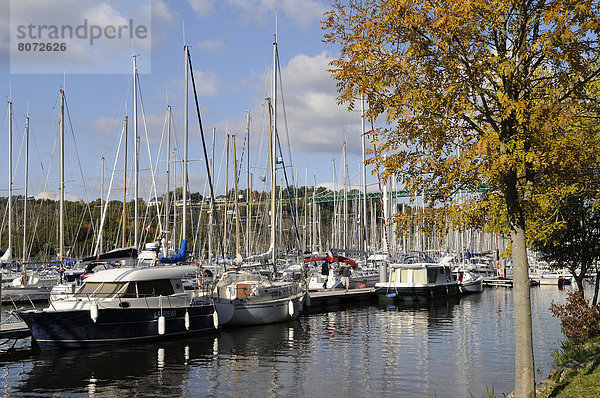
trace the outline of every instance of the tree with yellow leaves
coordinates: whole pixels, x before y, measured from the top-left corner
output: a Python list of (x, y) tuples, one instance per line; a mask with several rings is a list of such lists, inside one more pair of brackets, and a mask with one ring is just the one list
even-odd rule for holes
[(475, 209), (494, 208), (503, 212), (510, 233), (514, 271), (515, 333), (516, 356), (515, 393), (517, 397), (535, 396), (535, 382), (526, 238), (526, 224), (535, 213), (537, 196), (545, 185), (540, 183), (546, 173), (552, 172), (549, 150), (564, 147), (569, 138), (568, 126), (573, 113), (566, 110), (586, 109), (594, 100), (589, 95), (594, 85), (598, 84), (600, 13), (598, 1), (490, 0), (439, 1), (398, 0), (332, 0), (332, 10), (324, 16), (325, 41), (340, 46), (340, 57), (331, 63), (332, 74), (338, 82), (339, 102), (351, 104), (361, 95), (367, 99), (366, 117), (379, 122), (369, 133), (377, 152), (388, 155), (375, 157), (384, 178), (395, 178), (413, 192), (433, 192), (427, 199), (432, 203), (453, 198), (458, 190), (475, 190), (483, 186), (490, 190), (479, 196)]

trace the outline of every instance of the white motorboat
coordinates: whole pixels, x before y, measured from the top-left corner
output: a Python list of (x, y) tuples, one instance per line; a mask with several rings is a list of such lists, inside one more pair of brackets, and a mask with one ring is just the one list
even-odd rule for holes
[(306, 292), (297, 282), (273, 281), (260, 274), (246, 271), (228, 271), (223, 276), (215, 286), (214, 296), (221, 300), (227, 300), (233, 304), (234, 308), (233, 315), (228, 324), (234, 326), (267, 324), (287, 321), (297, 318), (303, 308)]
[(452, 278), (451, 269), (449, 265), (441, 264), (433, 262), (429, 257), (417, 254), (407, 254), (402, 257), (400, 262), (393, 263), (388, 265), (389, 271), (387, 282), (380, 282), (375, 284), (376, 292), (381, 300), (426, 300), (450, 297), (460, 294), (458, 282)]
[(453, 275), (459, 283), (460, 289), (462, 293), (475, 293), (482, 292), (483, 288), (483, 284), (484, 278), (480, 275), (470, 271), (464, 270), (453, 271)]
[(32, 302), (47, 301), (50, 296), (51, 289), (59, 282), (59, 277), (58, 273), (45, 274), (25, 271), (10, 282), (2, 286), (2, 292), (1, 301), (6, 302), (22, 303)]
[(567, 272), (547, 271), (543, 271), (536, 273), (530, 273), (530, 279), (539, 282), (539, 285), (545, 285), (560, 286), (569, 285), (573, 282), (573, 278), (571, 274)]
[(116, 268), (95, 273), (87, 278), (86, 281), (74, 295), (51, 303), (50, 307), (43, 309), (22, 310), (17, 312), (30, 329), (33, 339), (41, 348), (82, 347), (156, 340), (163, 338), (179, 336), (183, 337), (194, 333), (214, 331), (221, 325), (214, 304), (204, 296), (197, 296), (194, 291), (184, 290), (182, 279), (186, 274), (196, 271), (196, 267), (175, 266), (171, 267), (129, 268)]

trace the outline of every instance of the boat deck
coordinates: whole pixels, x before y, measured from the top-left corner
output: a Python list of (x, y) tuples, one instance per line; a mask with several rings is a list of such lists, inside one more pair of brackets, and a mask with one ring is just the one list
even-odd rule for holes
[(0, 324), (0, 338), (5, 339), (15, 339), (24, 338), (30, 336), (30, 331), (25, 322), (20, 321), (22, 322), (4, 323)]
[(357, 288), (353, 289), (349, 289), (347, 293), (344, 289), (322, 289), (315, 291), (309, 291), (311, 305), (310, 303), (310, 308), (332, 305), (336, 305), (351, 302), (355, 303), (376, 300), (377, 296), (374, 288)]

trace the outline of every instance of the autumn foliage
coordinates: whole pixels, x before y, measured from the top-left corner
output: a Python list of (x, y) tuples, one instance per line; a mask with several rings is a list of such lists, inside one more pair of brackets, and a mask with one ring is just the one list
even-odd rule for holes
[(596, 306), (591, 306), (589, 303), (579, 291), (567, 292), (567, 302), (565, 305), (552, 303), (550, 309), (555, 316), (561, 319), (561, 329), (566, 338), (568, 343), (576, 345), (583, 344), (591, 338), (600, 335), (600, 312)]

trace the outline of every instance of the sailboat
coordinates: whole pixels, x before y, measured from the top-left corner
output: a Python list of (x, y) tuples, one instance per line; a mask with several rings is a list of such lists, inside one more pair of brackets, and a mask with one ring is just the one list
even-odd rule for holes
[(9, 117), (8, 124), (8, 147), (9, 155), (8, 159), (9, 163), (8, 172), (9, 176), (8, 193), (8, 246), (6, 250), (0, 258), (0, 265), (5, 264), (7, 269), (10, 269), (13, 260), (12, 251), (12, 183), (12, 117), (12, 101), (8, 100), (8, 107)]
[[(9, 121), (8, 143), (9, 157), (9, 169), (8, 220), (8, 248), (0, 259), (0, 264), (6, 264), (8, 278), (2, 278), (11, 282), (3, 286), (1, 300), (7, 302), (11, 302), (15, 303), (44, 301), (48, 299), (52, 287), (57, 283), (57, 279), (55, 275), (45, 275), (29, 273), (24, 263), (21, 273), (14, 273), (10, 274), (13, 262), (12, 243), (12, 188), (13, 184), (12, 175), (12, 101), (8, 101)], [(26, 118), (26, 125), (25, 136), (28, 137), (29, 123), (29, 117)], [(23, 260), (25, 260), (25, 255), (26, 239), (24, 239)], [(24, 212), (26, 213), (26, 204)], [(26, 232), (26, 225), (24, 229)]]
[[(302, 310), (308, 293), (299, 282), (291, 281), (275, 281), (263, 274), (246, 270), (233, 270), (225, 273), (217, 283), (213, 293), (220, 299), (230, 300), (234, 306), (233, 316), (227, 325), (233, 326), (258, 325), (288, 321), (296, 318)], [(268, 98), (269, 114), (273, 110), (269, 126), (270, 140), (271, 208), (271, 238), (269, 250), (265, 253), (246, 258), (247, 262), (259, 261), (264, 262), (270, 260), (273, 266), (272, 276), (276, 274), (277, 255), (276, 234), (276, 165), (277, 161), (276, 152), (276, 111), (277, 89), (277, 40), (273, 44), (273, 102)]]

